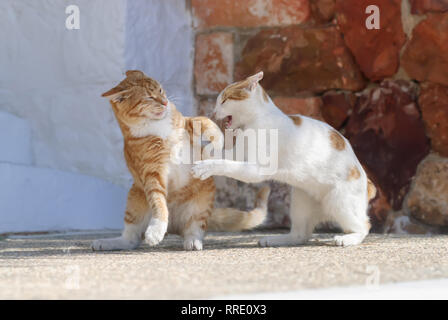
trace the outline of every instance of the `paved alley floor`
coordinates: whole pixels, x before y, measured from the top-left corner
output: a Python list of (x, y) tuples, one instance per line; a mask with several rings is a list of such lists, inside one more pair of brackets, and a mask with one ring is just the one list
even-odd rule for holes
[(89, 245), (93, 239), (117, 236), (118, 232), (101, 232), (54, 234), (35, 236), (12, 236), (0, 239), (0, 299), (197, 299), (243, 295), (247, 294), (284, 292), (315, 288), (327, 288), (345, 286), (374, 286), (378, 284), (420, 280), (448, 278), (448, 236), (370, 235), (361, 246), (342, 248), (331, 245), (332, 234), (315, 234), (312, 242), (303, 246), (276, 248), (259, 248), (257, 242), (262, 236), (287, 232), (280, 231), (255, 231), (240, 233), (213, 233), (207, 235), (203, 252), (186, 252), (182, 250), (182, 240), (179, 236), (168, 235), (159, 247), (151, 248), (145, 245), (134, 251), (110, 252), (92, 252)]

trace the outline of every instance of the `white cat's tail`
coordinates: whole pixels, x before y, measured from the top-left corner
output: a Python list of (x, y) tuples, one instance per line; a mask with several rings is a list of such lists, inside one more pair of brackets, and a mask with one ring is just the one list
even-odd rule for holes
[(263, 223), (267, 215), (268, 210), (267, 205), (270, 192), (270, 188), (266, 186), (259, 191), (257, 195), (254, 209), (250, 211), (242, 211), (232, 208), (215, 208), (212, 213), (208, 221), (208, 231), (240, 231), (255, 228)]

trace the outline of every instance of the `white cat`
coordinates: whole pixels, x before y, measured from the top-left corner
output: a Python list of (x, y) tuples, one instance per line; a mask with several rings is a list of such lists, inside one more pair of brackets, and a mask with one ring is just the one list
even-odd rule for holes
[(248, 183), (256, 183), (267, 180), (274, 180), (286, 183), (292, 186), (290, 214), (292, 227), (289, 234), (262, 238), (259, 244), (263, 246), (274, 246), (302, 244), (309, 240), (316, 225), (326, 221), (336, 222), (347, 234), (334, 237), (334, 243), (339, 246), (359, 245), (370, 231), (370, 225), (367, 213), (368, 203), (376, 194), (376, 189), (367, 176), (348, 141), (334, 129), (325, 123), (301, 115), (287, 116), (276, 106), (259, 84), (263, 76), (263, 71), (242, 81), (230, 85), (219, 94), (216, 105), (215, 115), (218, 120), (224, 120), (228, 129), (278, 129), (278, 169), (274, 174), (266, 175), (259, 163), (240, 162), (229, 160), (206, 160), (198, 162), (193, 166), (193, 172), (196, 177), (206, 179), (213, 175), (227, 176)]

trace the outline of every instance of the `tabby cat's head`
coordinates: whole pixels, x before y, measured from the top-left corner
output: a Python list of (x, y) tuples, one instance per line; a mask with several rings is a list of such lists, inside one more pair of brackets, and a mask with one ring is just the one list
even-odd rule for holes
[(162, 87), (157, 81), (146, 76), (143, 72), (135, 70), (126, 71), (126, 78), (115, 87), (108, 91), (102, 94), (102, 96), (108, 98), (111, 102), (117, 117), (129, 126), (136, 125), (140, 125), (148, 120), (160, 120), (165, 118), (168, 112), (168, 106), (169, 102)]

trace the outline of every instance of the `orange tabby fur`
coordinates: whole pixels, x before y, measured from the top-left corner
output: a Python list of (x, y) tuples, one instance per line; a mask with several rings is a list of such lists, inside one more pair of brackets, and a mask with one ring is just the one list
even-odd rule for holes
[[(185, 250), (202, 250), (202, 239), (206, 229), (217, 231), (222, 230), (232, 231), (252, 228), (262, 223), (267, 213), (267, 200), (270, 188), (263, 188), (258, 195), (257, 208), (250, 212), (246, 212), (233, 209), (214, 209), (215, 184), (213, 178), (202, 180), (193, 178), (190, 172), (191, 164), (173, 164), (170, 159), (172, 149), (185, 141), (185, 136), (179, 133), (182, 129), (188, 132), (190, 146), (194, 135), (193, 128), (193, 121), (201, 122), (201, 134), (210, 141), (222, 138), (222, 133), (215, 123), (204, 117), (184, 117), (167, 98), (160, 84), (139, 71), (127, 71), (127, 78), (116, 87), (103, 94), (110, 102), (124, 137), (124, 155), (128, 168), (134, 179), (134, 183), (129, 192), (125, 217), (125, 230), (120, 238), (98, 240), (93, 243), (93, 249), (100, 250), (132, 249), (139, 245), (143, 237), (151, 245), (155, 245), (161, 241), (165, 231), (183, 236)], [(160, 226), (167, 225), (167, 230), (162, 230), (163, 234), (155, 237), (152, 223), (155, 220)]]

